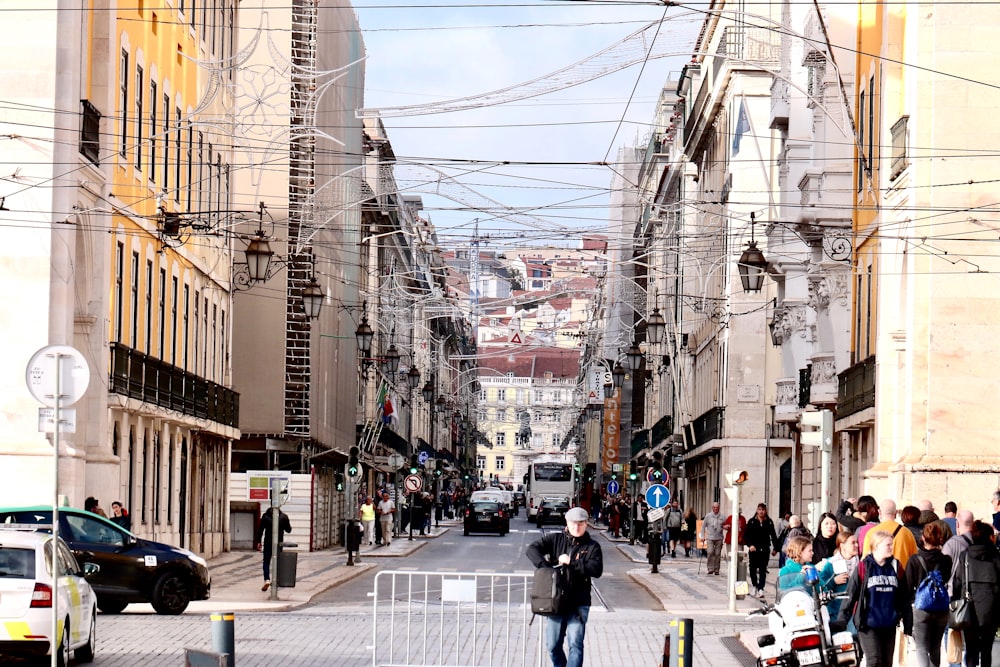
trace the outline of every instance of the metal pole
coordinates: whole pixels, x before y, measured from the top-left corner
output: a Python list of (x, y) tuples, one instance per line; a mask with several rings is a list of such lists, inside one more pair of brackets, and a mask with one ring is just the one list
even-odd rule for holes
[(731, 614), (736, 612), (736, 590), (737, 568), (737, 554), (738, 544), (739, 522), (740, 486), (735, 484), (732, 488), (732, 501), (730, 550), (729, 577), (729, 603), (728, 610)]
[(210, 614), (212, 648), (213, 652), (227, 655), (227, 667), (235, 667), (235, 653), (234, 612), (218, 612)]
[(270, 571), (272, 582), (269, 595), (270, 600), (278, 600), (278, 552), (280, 541), (280, 523), (279, 519), (280, 515), (280, 479), (276, 478), (271, 478), (271, 505), (270, 509), (271, 515), (271, 560)]
[(57, 667), (58, 663), (57, 659), (60, 641), (58, 631), (58, 597), (59, 577), (57, 573), (58, 553), (57, 547), (59, 532), (59, 462), (60, 428), (62, 393), (61, 378), (63, 353), (56, 352), (54, 356), (56, 367), (54, 406), (53, 458), (54, 472), (54, 489), (52, 519), (52, 532), (53, 582), (51, 633), (51, 667)]
[(829, 500), (829, 481), (831, 470), (832, 446), (826, 442), (822, 442), (820, 447), (821, 457), (821, 476), (820, 501), (817, 505), (813, 518), (813, 525), (817, 535), (819, 534), (819, 517), (822, 512), (829, 511), (831, 507)]
[(670, 621), (669, 640), (670, 647), (669, 662), (669, 667), (692, 667), (693, 629), (693, 619), (687, 618), (675, 618)]

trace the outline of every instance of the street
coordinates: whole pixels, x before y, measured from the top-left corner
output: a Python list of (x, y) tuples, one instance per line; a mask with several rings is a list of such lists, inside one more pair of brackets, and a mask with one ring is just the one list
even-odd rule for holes
[[(372, 664), (373, 621), (371, 595), (377, 571), (506, 573), (531, 571), (531, 565), (523, 555), (525, 546), (541, 533), (522, 517), (513, 518), (510, 533), (502, 538), (491, 535), (463, 536), (457, 526), (438, 539), (426, 540), (423, 547), (404, 557), (376, 559), (379, 567), (315, 597), (312, 603), (290, 612), (238, 612), (235, 619), (236, 663), (242, 667), (280, 664), (286, 667), (314, 665), (362, 666)], [(604, 551), (605, 575), (595, 582), (596, 592), (587, 631), (586, 665), (660, 665), (664, 633), (673, 614), (664, 611), (660, 600), (634, 581), (627, 573), (637, 567), (615, 544), (598, 535)], [(178, 617), (158, 616), (141, 610), (146, 606), (137, 606), (136, 610), (116, 616), (100, 614), (98, 620), (98, 649), (94, 665), (101, 667), (152, 667), (182, 665), (184, 648), (211, 650), (212, 624), (207, 614), (190, 612)], [(724, 667), (746, 664), (730, 651), (736, 633), (753, 626), (741, 617), (722, 616), (717, 613), (688, 613), (695, 621), (695, 662)], [(697, 568), (696, 559), (668, 564), (675, 568)], [(682, 596), (691, 597), (693, 590), (689, 583), (675, 586)], [(536, 633), (541, 624), (537, 618), (528, 632)], [(738, 647), (735, 652), (745, 660), (750, 655)], [(418, 664), (414, 655), (401, 664)]]

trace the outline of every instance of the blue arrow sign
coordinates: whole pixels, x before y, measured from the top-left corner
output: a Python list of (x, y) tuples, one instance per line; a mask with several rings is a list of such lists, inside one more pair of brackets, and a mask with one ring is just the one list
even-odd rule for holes
[(610, 480), (607, 485), (607, 490), (608, 494), (613, 495), (617, 495), (620, 490), (620, 484), (615, 480)]
[(423, 466), (428, 460), (430, 456), (427, 451), (420, 451), (418, 455), (418, 463)]
[(662, 508), (669, 504), (670, 500), (670, 493), (668, 488), (661, 484), (652, 484), (647, 490), (645, 496), (646, 501), (649, 507), (655, 509)]

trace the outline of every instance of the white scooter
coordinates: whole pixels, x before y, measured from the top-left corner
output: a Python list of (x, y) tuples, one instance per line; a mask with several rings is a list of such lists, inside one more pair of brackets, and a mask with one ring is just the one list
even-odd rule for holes
[(774, 605), (766, 605), (747, 616), (764, 615), (768, 618), (770, 633), (758, 637), (760, 656), (757, 662), (758, 667), (853, 667), (859, 664), (853, 635), (842, 627), (831, 628), (827, 604), (837, 596), (818, 591), (818, 575), (814, 567), (806, 566), (805, 571), (807, 588), (797, 588), (785, 591)]

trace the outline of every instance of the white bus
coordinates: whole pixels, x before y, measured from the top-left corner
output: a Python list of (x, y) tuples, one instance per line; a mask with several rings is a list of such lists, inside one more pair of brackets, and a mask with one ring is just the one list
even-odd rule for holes
[(575, 498), (576, 488), (576, 476), (575, 469), (572, 463), (547, 461), (530, 463), (528, 472), (525, 476), (525, 490), (528, 506), (528, 520), (534, 520), (536, 516), (538, 507), (544, 497), (552, 497), (561, 496), (569, 499), (571, 506)]

